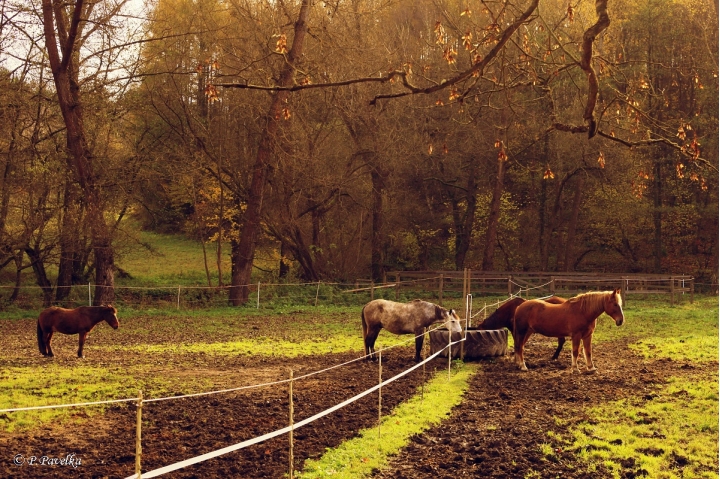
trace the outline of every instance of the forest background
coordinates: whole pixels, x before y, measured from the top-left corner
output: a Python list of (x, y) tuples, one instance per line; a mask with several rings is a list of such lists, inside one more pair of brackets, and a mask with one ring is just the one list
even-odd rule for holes
[(19, 286), (29, 277), (43, 289), (45, 304), (66, 302), (73, 284), (96, 283), (94, 304), (113, 302), (118, 257), (150, 246), (141, 242), (138, 230), (182, 234), (202, 245), (208, 286), (232, 286), (228, 300), (235, 305), (247, 303), (250, 284), (260, 278), (288, 278), (310, 281), (381, 280), (387, 270), (472, 269), (487, 271), (567, 271), (692, 274), (698, 283), (718, 283), (718, 0), (327, 0), (160, 0), (144, 3), (119, 0), (0, 0), (0, 278)]

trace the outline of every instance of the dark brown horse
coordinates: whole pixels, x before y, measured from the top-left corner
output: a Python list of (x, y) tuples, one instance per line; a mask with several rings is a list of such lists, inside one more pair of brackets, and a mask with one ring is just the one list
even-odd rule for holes
[(416, 348), (415, 361), (419, 363), (424, 337), (424, 329), (434, 323), (440, 322), (445, 323), (447, 328), (452, 332), (462, 332), (458, 317), (453, 309), (449, 310), (435, 304), (419, 300), (414, 300), (409, 303), (399, 303), (381, 299), (368, 302), (363, 308), (361, 314), (365, 352), (369, 359), (374, 359), (374, 344), (382, 327), (395, 334), (416, 334)]
[[(476, 327), (480, 330), (493, 330), (507, 328), (512, 335), (514, 331), (513, 320), (516, 308), (527, 300), (517, 297), (504, 302), (487, 318)], [(554, 360), (558, 359), (560, 353), (566, 341), (565, 336), (558, 338), (558, 346), (552, 358)], [(541, 300), (548, 303), (555, 304), (561, 304), (567, 300), (556, 296), (552, 296)]]
[(51, 307), (44, 310), (40, 313), (37, 323), (37, 339), (40, 352), (45, 356), (54, 357), (50, 342), (55, 331), (65, 334), (79, 334), (79, 342), (78, 357), (83, 358), (83, 347), (89, 332), (94, 328), (96, 324), (104, 320), (116, 330), (119, 326), (117, 315), (117, 310), (111, 306), (85, 306), (72, 309), (68, 309), (57, 307)]
[(596, 369), (592, 361), (592, 352), (591, 341), (598, 317), (604, 312), (614, 319), (617, 326), (621, 326), (624, 321), (620, 288), (613, 291), (585, 293), (574, 297), (561, 304), (552, 304), (537, 300), (529, 300), (521, 304), (516, 308), (514, 320), (515, 358), (516, 363), (521, 370), (527, 370), (523, 356), (523, 348), (529, 338), (534, 332), (550, 337), (570, 337), (572, 341), (572, 371), (579, 370), (578, 360), (580, 343), (582, 340), (588, 372), (595, 372)]

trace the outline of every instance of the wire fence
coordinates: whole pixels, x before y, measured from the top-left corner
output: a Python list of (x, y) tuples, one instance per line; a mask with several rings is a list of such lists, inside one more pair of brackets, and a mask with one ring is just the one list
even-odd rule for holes
[[(342, 283), (326, 282), (300, 283), (257, 283), (241, 286), (226, 286), (218, 287), (175, 285), (149, 286), (115, 286), (113, 306), (119, 307), (143, 308), (186, 309), (201, 309), (226, 306), (230, 305), (230, 291), (235, 288), (245, 288), (250, 292), (243, 307), (259, 309), (292, 306), (360, 306), (373, 299), (381, 298), (402, 301), (423, 297), (436, 301), (439, 297), (438, 292), (429, 292), (427, 288), (417, 286), (425, 281), (405, 281), (401, 284)], [(19, 309), (40, 309), (48, 304), (41, 288), (34, 286), (20, 287), (12, 304)], [(91, 283), (84, 285), (75, 285), (60, 305), (67, 307), (74, 307), (92, 305), (96, 289), (100, 287)], [(0, 311), (11, 306), (7, 299), (16, 288), (10, 286), (0, 286)], [(459, 302), (463, 300), (461, 292), (445, 293), (445, 298)]]
[[(407, 272), (395, 274), (395, 280), (377, 284), (367, 280), (351, 283), (329, 282), (298, 283), (284, 282), (261, 282), (240, 286), (215, 287), (182, 285), (134, 286), (114, 286), (114, 306), (122, 308), (205, 309), (230, 305), (230, 292), (235, 288), (243, 288), (249, 293), (243, 307), (259, 309), (293, 306), (357, 306), (378, 298), (400, 301), (422, 298), (441, 304), (462, 305), (465, 294), (503, 298), (514, 295), (541, 294), (566, 296), (596, 290), (621, 288), (626, 302), (629, 295), (664, 295), (673, 303), (689, 296), (691, 302), (695, 293), (717, 294), (717, 284), (696, 283), (691, 276), (623, 275), (562, 275), (552, 276), (548, 274), (481, 274), (474, 272), (461, 278), (454, 272)], [(72, 286), (65, 299), (59, 303), (53, 301), (53, 295), (36, 286), (0, 286), (0, 311), (13, 307), (23, 309), (38, 309), (54, 303), (68, 308), (92, 304), (98, 285), (89, 284)]]

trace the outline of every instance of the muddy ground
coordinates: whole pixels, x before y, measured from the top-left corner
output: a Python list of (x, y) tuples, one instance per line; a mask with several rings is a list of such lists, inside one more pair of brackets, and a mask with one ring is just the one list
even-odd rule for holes
[[(567, 344), (559, 361), (549, 360), (556, 344), (551, 340), (533, 336), (525, 353), (529, 372), (519, 372), (507, 357), (480, 361), (481, 367), (464, 399), (445, 422), (416, 437), (392, 461), (389, 469), (375, 472), (375, 478), (523, 477), (534, 471), (542, 477), (589, 477), (577, 451), (564, 450), (549, 437), (548, 431), (567, 438), (569, 428), (587, 418), (585, 410), (594, 405), (632, 395), (651, 402), (655, 389), (663, 384), (666, 377), (698, 372), (699, 367), (715, 374), (718, 364), (698, 365), (683, 362), (643, 360), (629, 350), (626, 342), (597, 343), (593, 353), (599, 372), (593, 375), (574, 375), (569, 372), (570, 353)], [(145, 404), (143, 409), (142, 456), (144, 472), (264, 434), (288, 425), (288, 385)], [(34, 478), (55, 477), (110, 478), (125, 477), (133, 473), (135, 457), (135, 406), (125, 403), (109, 407), (105, 414), (87, 419), (81, 427), (70, 424), (50, 424), (30, 432), (0, 433), (0, 477)], [(358, 353), (334, 354), (283, 360), (244, 356), (231, 357), (196, 354), (175, 365), (171, 356), (157, 354), (157, 369), (188, 368), (188, 373), (227, 375), (229, 384), (252, 384), (285, 378), (291, 368), (295, 377), (354, 359)], [(166, 475), (175, 478), (282, 478), (288, 471), (288, 437), (282, 436)], [(306, 458), (314, 458), (356, 434), (359, 429), (376, 425), (378, 414), (378, 396), (374, 393), (294, 432), (294, 467), (299, 470)], [(377, 384), (377, 364), (356, 362), (295, 383), (293, 396), (295, 421), (311, 416)], [(382, 389), (383, 408), (386, 412), (413, 394), (424, 378), (421, 368)], [(388, 378), (413, 365), (411, 348), (396, 348), (383, 355), (383, 378)], [(62, 458), (72, 454), (83, 463), (78, 467), (13, 465), (15, 454)], [(628, 460), (623, 477), (642, 477), (645, 473)], [(550, 458), (540, 451), (544, 443), (556, 449)], [(446, 367), (446, 360), (437, 360), (427, 370)], [(73, 350), (70, 341), (61, 346), (66, 357)], [(594, 471), (592, 478), (609, 477), (608, 471)], [(14, 360), (0, 357), (3, 366), (12, 364)], [(76, 409), (78, 417), (83, 418), (84, 411)], [(85, 354), (94, 354), (91, 344)], [(29, 356), (33, 349), (23, 345)]]

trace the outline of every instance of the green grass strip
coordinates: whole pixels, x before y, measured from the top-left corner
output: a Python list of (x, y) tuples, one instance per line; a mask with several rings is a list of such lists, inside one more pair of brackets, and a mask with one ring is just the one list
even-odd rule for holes
[(369, 477), (372, 471), (387, 466), (390, 456), (397, 454), (409, 441), (410, 437), (423, 431), (447, 418), (454, 406), (458, 405), (469, 386), (469, 379), (479, 370), (477, 365), (456, 363), (449, 382), (447, 371), (438, 371), (425, 387), (424, 396), (419, 392), (409, 400), (396, 407), (391, 414), (383, 417), (380, 426), (380, 435), (377, 427), (361, 430), (357, 437), (343, 443), (336, 448), (328, 450), (321, 458), (316, 460), (310, 459), (305, 462), (303, 471), (296, 477), (305, 479), (331, 477), (339, 479), (360, 478)]
[[(201, 352), (214, 355), (235, 355), (242, 354), (256, 356), (284, 357), (291, 358), (302, 356), (317, 355), (355, 351), (362, 352), (362, 339), (355, 336), (337, 335), (326, 338), (310, 341), (294, 341), (278, 340), (267, 338), (210, 343), (174, 344), (127, 346), (108, 346), (107, 349), (121, 349), (155, 353), (171, 352), (176, 354)], [(378, 342), (375, 349), (404, 344), (409, 344), (406, 337), (391, 335), (386, 335), (383, 339), (383, 343)]]
[[(71, 365), (48, 363), (40, 369), (36, 367), (11, 367), (0, 371), (0, 409), (19, 408), (94, 402), (137, 397), (139, 388), (143, 390), (146, 397), (155, 397), (169, 395), (177, 391), (201, 392), (213, 388), (210, 380), (194, 377), (191, 385), (187, 385), (187, 378), (167, 375), (141, 379), (136, 378), (144, 372), (145, 366), (127, 368), (115, 367), (111, 368), (90, 366), (85, 364)], [(34, 429), (50, 423), (58, 424), (76, 420), (81, 422), (87, 418), (104, 413), (106, 405), (83, 406), (16, 411), (0, 413), (0, 432), (9, 432)]]
[(593, 468), (593, 464), (602, 463), (612, 471), (614, 477), (620, 478), (628, 464), (632, 464), (631, 469), (652, 478), (672, 479), (685, 477), (704, 478), (718, 478), (718, 385), (717, 378), (693, 378), (671, 378), (669, 385), (662, 389), (657, 396), (648, 401), (637, 398), (624, 399), (591, 409), (592, 423), (585, 423), (573, 431), (574, 443), (570, 446)]
[[(84, 366), (66, 367), (54, 364), (48, 364), (42, 368), (18, 367), (7, 368), (0, 373), (0, 409), (20, 407), (28, 407), (101, 401), (116, 397), (134, 397), (136, 392), (124, 386), (126, 378), (118, 371), (114, 371), (104, 368)], [(87, 417), (103, 410), (104, 406), (48, 409), (41, 410), (21, 411), (0, 414), (0, 431), (8, 432), (66, 419)]]

